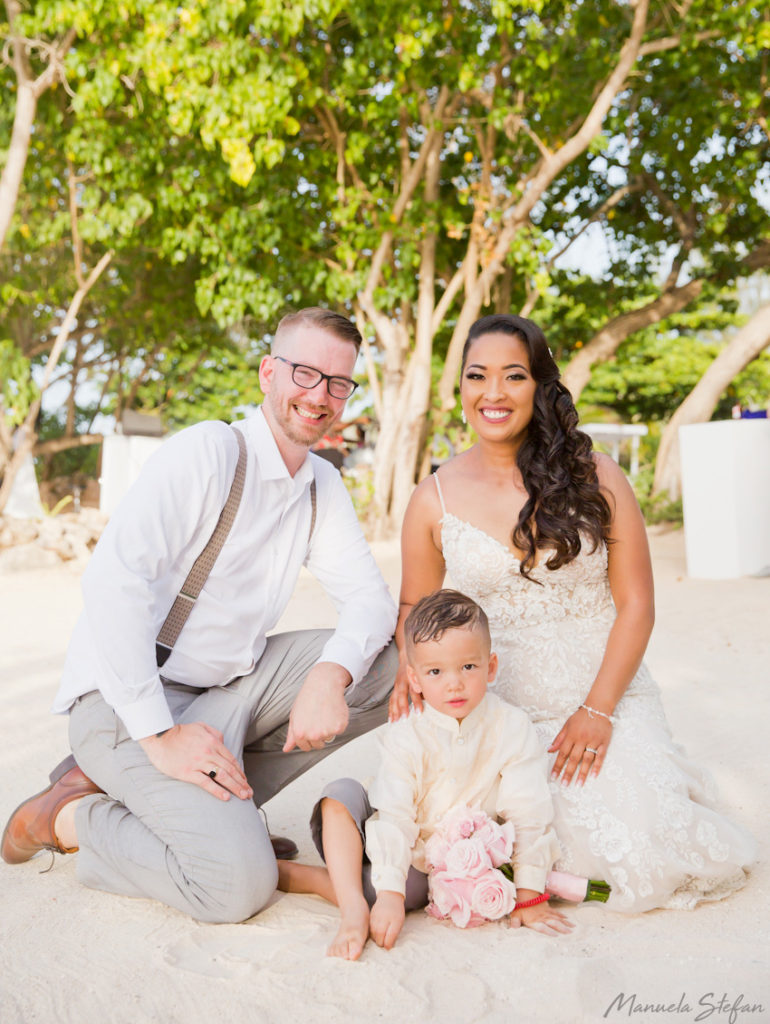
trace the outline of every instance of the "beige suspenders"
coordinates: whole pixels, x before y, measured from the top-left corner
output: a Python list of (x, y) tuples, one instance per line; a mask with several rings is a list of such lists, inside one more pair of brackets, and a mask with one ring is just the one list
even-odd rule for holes
[[(165, 664), (210, 573), (230, 531), (241, 500), (246, 473), (247, 451), (245, 439), (241, 431), (233, 427), (239, 450), (238, 458), (234, 476), (227, 499), (211, 537), (195, 561), (176, 598), (158, 634), (156, 642), (156, 660), (159, 668)], [(310, 486), (311, 506), (311, 521), (308, 539), (308, 544), (312, 536), (316, 520), (316, 484), (314, 476)]]

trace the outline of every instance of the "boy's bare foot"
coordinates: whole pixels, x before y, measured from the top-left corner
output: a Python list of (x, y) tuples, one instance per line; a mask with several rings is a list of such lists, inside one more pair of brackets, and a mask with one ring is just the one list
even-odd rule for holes
[(350, 960), (356, 960), (360, 957), (369, 934), (369, 909), (366, 901), (362, 896), (360, 904), (346, 908), (342, 915), (342, 919), (336, 936), (327, 951), (327, 956), (332, 956)]

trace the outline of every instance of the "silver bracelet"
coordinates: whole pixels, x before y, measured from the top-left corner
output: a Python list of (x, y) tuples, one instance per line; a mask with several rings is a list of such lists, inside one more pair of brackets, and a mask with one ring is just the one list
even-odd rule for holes
[(584, 703), (580, 705), (580, 709), (585, 709), (591, 719), (596, 715), (606, 719), (614, 726), (616, 723), (615, 717), (591, 707)]

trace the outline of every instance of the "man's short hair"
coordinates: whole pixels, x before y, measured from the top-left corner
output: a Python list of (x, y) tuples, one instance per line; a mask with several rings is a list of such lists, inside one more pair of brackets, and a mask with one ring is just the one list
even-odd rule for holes
[(488, 619), (482, 608), (468, 596), (458, 591), (450, 589), (440, 589), (423, 598), (415, 604), (408, 615), (404, 625), (405, 641), (408, 647), (426, 642), (439, 641), (446, 631), (452, 629), (479, 629), (484, 635), (486, 640), (491, 643)]
[(293, 313), (288, 314), (282, 318), (277, 327), (273, 341), (273, 349), (280, 341), (281, 337), (297, 327), (305, 324), (314, 326), (331, 334), (340, 340), (350, 342), (358, 352), (362, 341), (358, 328), (344, 315), (319, 307), (309, 307)]

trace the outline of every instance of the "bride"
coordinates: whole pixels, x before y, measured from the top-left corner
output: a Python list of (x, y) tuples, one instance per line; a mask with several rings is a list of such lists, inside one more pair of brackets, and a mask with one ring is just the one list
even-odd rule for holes
[[(442, 585), (447, 571), (454, 586), (473, 597), (487, 612), (499, 661), (497, 693), (528, 711), (549, 754), (556, 829), (562, 846), (561, 869), (611, 882), (610, 908), (630, 912), (662, 907), (690, 908), (701, 900), (721, 898), (741, 886), (754, 855), (753, 838), (713, 809), (710, 779), (687, 760), (671, 738), (656, 685), (642, 660), (654, 620), (652, 571), (644, 523), (633, 493), (620, 468), (607, 456), (592, 452), (590, 438), (577, 429), (578, 417), (541, 330), (532, 322), (516, 316), (490, 315), (476, 322), (470, 330), (461, 361), (462, 410), (479, 441), (417, 486), (405, 516), (402, 538), (401, 624), (413, 603)], [(404, 670), (398, 676), (390, 706), (391, 720), (409, 710)]]

